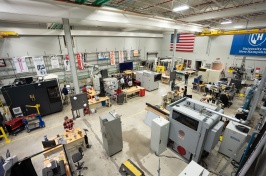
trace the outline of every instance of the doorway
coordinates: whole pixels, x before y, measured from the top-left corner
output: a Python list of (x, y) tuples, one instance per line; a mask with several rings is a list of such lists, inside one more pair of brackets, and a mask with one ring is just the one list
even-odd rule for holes
[(199, 70), (202, 64), (202, 61), (195, 61), (195, 69), (198, 70)]

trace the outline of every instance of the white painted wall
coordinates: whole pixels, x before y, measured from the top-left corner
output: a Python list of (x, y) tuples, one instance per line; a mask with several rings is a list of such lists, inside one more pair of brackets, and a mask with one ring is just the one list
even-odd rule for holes
[[(152, 38), (130, 37), (102, 37), (82, 36), (78, 36), (74, 38), (75, 47), (74, 50), (75, 53), (92, 52), (110, 51), (119, 50), (132, 50), (137, 49), (141, 50), (141, 59), (146, 59), (146, 52), (153, 52), (157, 51), (160, 55), (160, 51), (163, 38)], [(44, 55), (63, 54), (67, 54), (67, 50), (64, 44), (63, 36), (55, 36), (21, 36), (16, 38), (10, 38), (0, 39), (0, 58), (3, 58), (19, 56), (37, 56)], [(4, 75), (8, 72), (4, 71), (5, 66), (0, 69), (0, 75)], [(11, 80), (1, 80), (3, 84), (8, 84)], [(96, 54), (89, 58), (96, 60)], [(7, 62), (7, 68), (11, 68), (11, 64)], [(62, 73), (58, 73), (58, 75), (63, 75), (63, 71)], [(9, 73), (13, 74), (13, 71), (9, 71)]]
[[(226, 63), (228, 67), (232, 64), (233, 64), (235, 56), (234, 55), (230, 55), (230, 51), (233, 38), (233, 36), (231, 35), (226, 35), (228, 36), (224, 36), (210, 37), (210, 48), (208, 53), (207, 50), (209, 37), (196, 37), (195, 42), (194, 48), (194, 52), (192, 53), (180, 52), (176, 52), (176, 57), (181, 57), (184, 59), (188, 59), (193, 61), (192, 66), (195, 66), (195, 60), (206, 60), (207, 63), (211, 63), (217, 60), (215, 59), (220, 57), (220, 61), (225, 65)], [(266, 65), (266, 58), (264, 57), (249, 57), (248, 55), (246, 63), (246, 67), (248, 66), (255, 67), (259, 67), (263, 70), (265, 69)], [(162, 57), (163, 56), (168, 56), (173, 54), (170, 50), (170, 38), (171, 32), (166, 32), (168, 33), (164, 33), (164, 37), (162, 43), (162, 49), (160, 52)], [(235, 63), (239, 66), (240, 66), (241, 62), (241, 60), (237, 60)], [(241, 56), (237, 56), (235, 57), (242, 58)]]
[(60, 47), (59, 44), (57, 36), (54, 36), (50, 37), (51, 36), (40, 37), (34, 36), (28, 37), (24, 36), (26, 37), (20, 37), (8, 38), (0, 39), (0, 57), (8, 57), (21, 56), (28, 56), (44, 55), (55, 54), (59, 54)]

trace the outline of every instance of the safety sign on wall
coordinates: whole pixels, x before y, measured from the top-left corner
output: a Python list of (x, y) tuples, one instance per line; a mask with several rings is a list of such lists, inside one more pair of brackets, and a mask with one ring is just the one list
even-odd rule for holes
[(266, 33), (263, 33), (259, 34), (254, 34), (238, 35), (234, 35), (233, 40), (231, 47), (230, 54), (233, 55), (238, 55), (257, 56), (266, 56)]
[(124, 63), (124, 56), (123, 51), (119, 51), (119, 63)]
[(56, 56), (52, 56), (51, 59), (51, 65), (52, 69), (56, 69), (61, 67), (60, 66), (58, 58)]
[(35, 57), (37, 58), (33, 58), (34, 65), (38, 76), (43, 76), (47, 74), (46, 68), (45, 66), (43, 57)]
[(19, 73), (29, 72), (25, 57), (16, 57), (12, 58), (13, 60), (14, 66), (15, 64), (16, 72)]
[(115, 65), (115, 53), (116, 52), (112, 51), (110, 53), (110, 61), (111, 65)]

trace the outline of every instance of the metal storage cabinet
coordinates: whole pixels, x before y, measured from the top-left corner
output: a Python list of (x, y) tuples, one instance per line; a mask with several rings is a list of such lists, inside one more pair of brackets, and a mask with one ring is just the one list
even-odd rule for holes
[(170, 125), (169, 121), (165, 120), (166, 119), (159, 117), (161, 118), (157, 118), (152, 121), (151, 132), (151, 149), (158, 155), (159, 155), (166, 150), (168, 139), (169, 129)]
[(122, 136), (122, 132), (120, 116), (119, 115), (115, 113), (110, 112), (107, 114), (105, 114), (101, 116), (100, 115), (101, 133), (102, 131), (103, 146), (109, 156), (111, 156), (117, 153), (122, 150), (123, 146)]

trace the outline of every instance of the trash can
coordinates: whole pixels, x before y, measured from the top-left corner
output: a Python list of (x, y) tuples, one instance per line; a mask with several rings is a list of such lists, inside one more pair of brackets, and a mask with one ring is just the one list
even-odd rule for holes
[(145, 89), (143, 88), (144, 89), (140, 89), (140, 93), (139, 93), (141, 97), (145, 96)]
[(124, 93), (121, 93), (117, 95), (117, 103), (118, 105), (122, 105), (124, 103), (125, 95)]
[(103, 101), (101, 102), (102, 106), (106, 106), (106, 101)]

